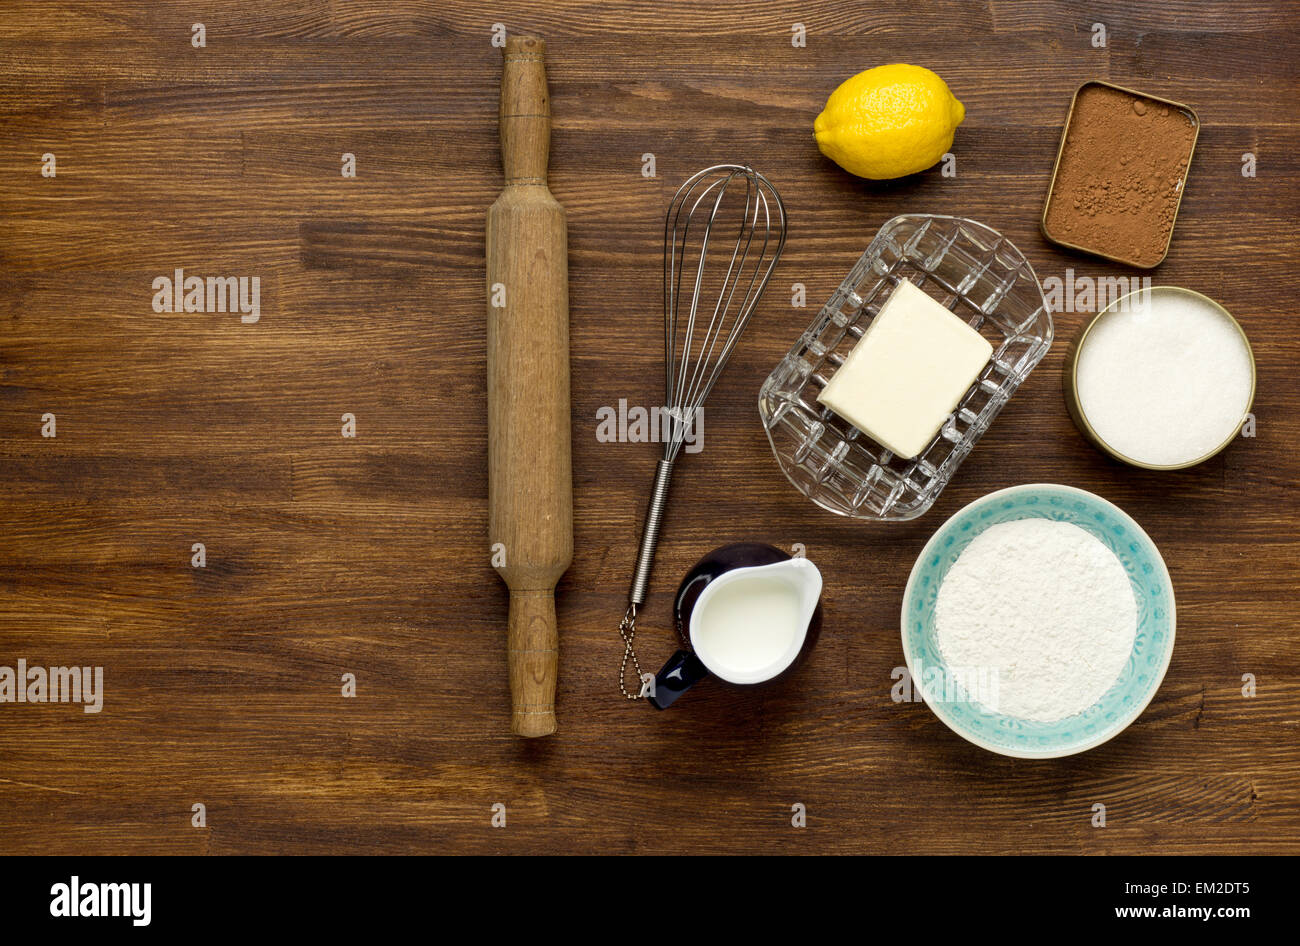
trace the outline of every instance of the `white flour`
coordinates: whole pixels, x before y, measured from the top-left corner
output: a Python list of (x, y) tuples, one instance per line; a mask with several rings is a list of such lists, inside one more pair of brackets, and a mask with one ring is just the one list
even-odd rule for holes
[(1136, 632), (1137, 607), (1128, 577), (1117, 557), (1093, 535), (1072, 524), (1037, 517), (993, 525), (974, 539), (951, 566), (938, 593), (935, 614), (937, 643), (950, 670), (996, 669), (998, 712), (1024, 719), (1051, 723), (1088, 709), (1113, 685), (1130, 656)]

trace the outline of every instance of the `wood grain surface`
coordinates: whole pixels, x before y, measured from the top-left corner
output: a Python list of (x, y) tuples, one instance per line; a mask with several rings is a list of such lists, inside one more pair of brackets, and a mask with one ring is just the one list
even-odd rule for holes
[[(62, 704), (0, 704), (0, 852), (56, 853), (1253, 852), (1300, 852), (1300, 514), (1297, 510), (1298, 173), (1296, 4), (991, 2), (489, 3), (4, 0), (0, 43), (0, 664), (103, 666), (103, 712)], [(1204, 123), (1170, 253), (1154, 280), (1207, 292), (1243, 322), (1258, 358), (1257, 434), (1190, 472), (1147, 474), (1110, 463), (1075, 432), (1060, 395), (1065, 344), (1087, 314), (1056, 313), (1057, 342), (926, 516), (907, 524), (863, 524), (820, 512), (790, 487), (773, 461), (756, 413), (757, 387), (887, 219), (905, 210), (970, 215), (1004, 232), (1045, 276), (1139, 275), (1047, 244), (1037, 225), (1070, 95), (1096, 77), (1190, 104)], [(961, 506), (994, 489), (1041, 480), (1094, 490), (1135, 516), (1164, 552), (1178, 596), (1178, 643), (1161, 690), (1137, 722), (1112, 742), (1075, 758), (1036, 762), (996, 757), (958, 739), (923, 705), (890, 700), (903, 583), (927, 535)], [(621, 615), (658, 447), (596, 440), (599, 408), (662, 398), (661, 217), (674, 188), (696, 168), (722, 161), (750, 161), (777, 184), (790, 209), (790, 239), (768, 295), (709, 404), (705, 451), (681, 460), (641, 631), (643, 660), (656, 667), (673, 649), (667, 614), (677, 580), (705, 550), (735, 540), (804, 545), (826, 575), (825, 628), (815, 653), (788, 681), (753, 694), (706, 683), (665, 713), (623, 702), (616, 687)], [(487, 539), (484, 214), (499, 192), (497, 23), (546, 38), (554, 120), (550, 186), (569, 214), (575, 559), (557, 591), (561, 656), (556, 735), (528, 742), (509, 735), (504, 587), (492, 570)], [(811, 121), (838, 82), (869, 66), (902, 60), (936, 68), (968, 109), (954, 146), (958, 170), (876, 185), (850, 178), (816, 152)], [(181, 267), (191, 275), (260, 277), (261, 314), (153, 312), (151, 281)], [(791, 307), (793, 284), (807, 286), (807, 308)], [(792, 805), (806, 805), (807, 828), (791, 827)], [(356, 155), (356, 178), (341, 176), (342, 154)], [(1092, 46), (1092, 23), (1106, 24), (1107, 46)], [(1107, 806), (1107, 827), (1090, 826), (1095, 803)], [(206, 568), (190, 564), (195, 542), (206, 545)]]

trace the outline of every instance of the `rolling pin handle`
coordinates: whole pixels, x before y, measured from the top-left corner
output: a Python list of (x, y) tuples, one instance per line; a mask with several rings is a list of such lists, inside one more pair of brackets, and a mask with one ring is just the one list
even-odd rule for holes
[(558, 634), (553, 592), (512, 592), (509, 601), (508, 634), (508, 660), (512, 706), (512, 732), (516, 735), (529, 738), (550, 735), (557, 729), (554, 705), (557, 671)]
[(546, 44), (541, 38), (530, 36), (510, 36), (506, 41), (500, 99), (499, 128), (503, 168), (507, 184), (545, 184), (548, 170), (550, 133), (550, 106), (545, 65)]

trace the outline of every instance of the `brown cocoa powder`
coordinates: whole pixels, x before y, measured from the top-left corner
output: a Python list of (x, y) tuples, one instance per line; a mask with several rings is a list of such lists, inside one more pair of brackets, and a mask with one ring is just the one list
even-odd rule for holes
[(1141, 267), (1152, 267), (1162, 260), (1168, 246), (1197, 132), (1194, 116), (1164, 102), (1091, 82), (1079, 90), (1068, 126), (1043, 222), (1048, 238)]

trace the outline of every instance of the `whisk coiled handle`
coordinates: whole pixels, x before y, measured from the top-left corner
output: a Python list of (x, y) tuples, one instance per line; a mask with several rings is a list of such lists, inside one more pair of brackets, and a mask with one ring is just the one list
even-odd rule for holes
[(666, 506), (674, 463), (670, 460), (660, 460), (657, 466), (634, 574), (629, 595), (629, 603), (638, 606), (644, 603), (657, 545), (664, 511)]

